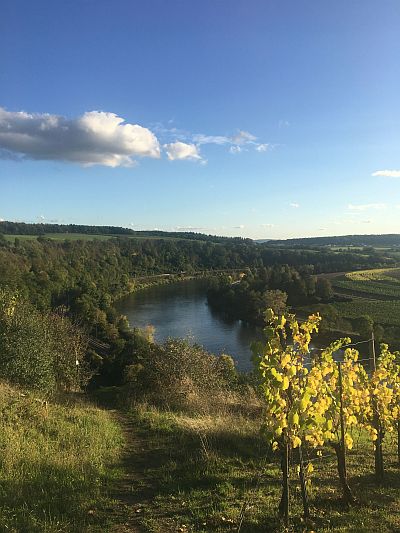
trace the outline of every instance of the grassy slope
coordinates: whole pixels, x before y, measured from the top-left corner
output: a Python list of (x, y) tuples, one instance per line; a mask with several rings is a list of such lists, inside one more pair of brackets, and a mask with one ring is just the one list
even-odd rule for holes
[[(1, 416), (0, 421), (0, 530), (25, 533), (86, 532), (136, 532), (160, 533), (179, 532), (205, 533), (235, 531), (243, 516), (240, 533), (257, 533), (283, 530), (276, 517), (276, 508), (280, 495), (280, 478), (279, 457), (270, 454), (260, 433), (261, 417), (259, 404), (249, 404), (239, 409), (218, 407), (214, 414), (202, 414), (201, 404), (195, 414), (162, 411), (150, 406), (137, 406), (125, 415), (101, 410), (81, 402), (43, 404), (30, 395), (24, 395), (6, 385), (0, 385)], [(347, 511), (341, 506), (336, 478), (335, 458), (327, 447), (323, 452), (328, 456), (314, 462), (313, 487), (310, 499), (314, 520), (314, 524), (305, 524), (301, 519), (299, 487), (297, 480), (292, 483), (292, 531), (383, 532), (400, 531), (400, 470), (395, 461), (395, 443), (389, 438), (385, 446), (387, 473), (385, 486), (377, 487), (373, 479), (373, 459), (371, 443), (360, 441), (349, 455), (348, 466), (350, 481), (359, 500), (360, 505)], [(127, 444), (120, 463), (123, 441)]]
[(106, 532), (106, 521), (100, 510), (109, 503), (105, 487), (119, 473), (115, 467), (107, 466), (117, 463), (122, 443), (121, 430), (107, 412), (77, 401), (67, 403), (50, 403), (47, 407), (31, 395), (24, 393), (0, 383), (0, 531), (31, 533), (76, 532)]
[[(260, 420), (257, 414), (253, 417), (223, 413), (219, 416), (193, 415), (163, 412), (147, 406), (130, 413), (131, 422), (135, 428), (136, 455), (131, 464), (143, 466), (140, 476), (132, 486), (133, 491), (129, 509), (142, 526), (144, 531), (151, 533), (186, 532), (196, 533), (237, 531), (243, 515), (240, 533), (259, 533), (285, 531), (275, 516), (280, 496), (280, 477), (279, 458), (268, 454), (267, 448), (259, 432)], [(350, 481), (360, 505), (348, 510), (342, 507), (336, 476), (336, 460), (329, 448), (323, 450), (327, 456), (315, 461), (310, 500), (314, 523), (306, 524), (301, 519), (300, 491), (298, 481), (292, 481), (292, 520), (291, 531), (346, 532), (387, 532), (400, 531), (400, 471), (395, 462), (395, 443), (389, 439), (385, 447), (387, 474), (385, 485), (379, 488), (373, 480), (373, 456), (371, 443), (360, 440), (348, 457), (348, 469)], [(292, 475), (296, 478), (293, 466)]]

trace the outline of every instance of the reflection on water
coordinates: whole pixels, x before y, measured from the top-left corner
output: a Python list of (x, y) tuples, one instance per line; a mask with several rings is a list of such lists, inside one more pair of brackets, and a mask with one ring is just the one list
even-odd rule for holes
[(131, 327), (137, 327), (142, 328), (150, 324), (155, 327), (155, 340), (161, 342), (170, 337), (185, 337), (196, 343), (203, 345), (209, 351), (217, 354), (226, 353), (232, 356), (235, 360), (239, 369), (243, 371), (252, 369), (250, 343), (262, 338), (261, 330), (255, 327), (227, 317), (213, 310), (208, 306), (206, 298), (206, 280), (192, 280), (151, 287), (133, 294), (119, 301), (117, 305), (118, 311), (127, 316)]

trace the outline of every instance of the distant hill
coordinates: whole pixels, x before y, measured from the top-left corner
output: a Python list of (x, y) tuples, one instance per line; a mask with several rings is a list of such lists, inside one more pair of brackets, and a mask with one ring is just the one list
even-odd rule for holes
[(271, 245), (305, 246), (313, 245), (314, 246), (326, 246), (330, 245), (339, 246), (400, 246), (400, 234), (384, 234), (380, 235), (353, 235), (339, 236), (321, 237), (301, 238), (297, 238), (281, 240), (257, 241), (267, 243)]
[(143, 238), (147, 237), (152, 238), (175, 238), (220, 243), (228, 242), (246, 243), (253, 243), (252, 239), (246, 239), (239, 237), (228, 237), (209, 235), (192, 232), (167, 232), (158, 230), (138, 231), (122, 227), (82, 225), (70, 224), (66, 225), (60, 224), (30, 223), (4, 221), (0, 221), (0, 234), (9, 235), (31, 235), (44, 236), (47, 234), (63, 234), (100, 235), (104, 235), (112, 237), (133, 237)]

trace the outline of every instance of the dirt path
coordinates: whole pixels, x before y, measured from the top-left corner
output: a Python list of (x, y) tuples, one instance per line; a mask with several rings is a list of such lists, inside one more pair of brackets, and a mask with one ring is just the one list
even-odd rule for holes
[(131, 419), (118, 411), (112, 411), (112, 415), (122, 429), (125, 437), (125, 445), (122, 456), (120, 465), (123, 472), (122, 476), (115, 484), (110, 493), (111, 498), (116, 499), (116, 505), (110, 510), (112, 515), (111, 519), (116, 525), (111, 528), (111, 533), (144, 533), (145, 529), (141, 525), (141, 518), (144, 510), (151, 501), (153, 497), (154, 493), (150, 478), (145, 474), (146, 470), (153, 462), (149, 451), (148, 443), (140, 434)]

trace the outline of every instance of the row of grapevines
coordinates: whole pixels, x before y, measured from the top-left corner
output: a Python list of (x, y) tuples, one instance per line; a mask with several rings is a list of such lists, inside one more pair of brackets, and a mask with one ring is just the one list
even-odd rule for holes
[[(376, 457), (380, 455), (383, 473), (382, 444), (385, 434), (394, 430), (399, 425), (400, 379), (400, 369), (395, 357), (384, 344), (375, 371), (369, 376), (360, 361), (358, 351), (348, 346), (352, 341), (348, 338), (343, 338), (331, 344), (315, 356), (310, 356), (309, 347), (313, 333), (318, 331), (321, 318), (318, 314), (309, 316), (308, 320), (299, 325), (295, 315), (279, 316), (269, 309), (266, 313), (267, 326), (265, 330), (267, 342), (253, 345), (254, 360), (266, 402), (265, 419), (265, 432), (273, 450), (280, 450), (282, 457), (283, 490), (279, 511), (287, 522), (289, 511), (288, 459), (294, 449), (298, 449), (300, 478), (304, 477), (301, 448), (305, 446), (319, 449), (325, 445), (333, 446), (337, 455), (338, 473), (343, 491), (343, 498), (348, 503), (354, 503), (354, 498), (347, 481), (346, 464), (346, 449), (351, 449), (353, 445), (352, 433), (356, 430), (364, 430), (375, 443)], [(334, 353), (344, 348), (344, 360), (338, 363), (334, 358)], [(303, 503), (306, 503), (305, 486), (302, 482)]]

